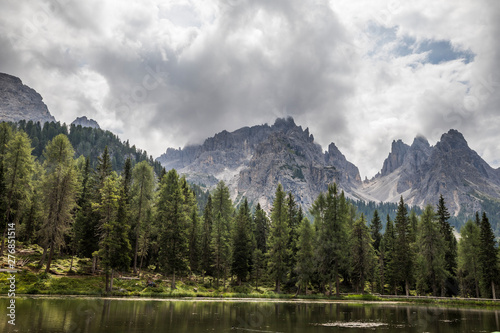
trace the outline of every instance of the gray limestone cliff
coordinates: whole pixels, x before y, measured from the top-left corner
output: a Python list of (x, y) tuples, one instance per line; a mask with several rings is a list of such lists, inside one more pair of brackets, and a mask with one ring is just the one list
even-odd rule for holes
[(100, 127), (98, 123), (93, 119), (89, 119), (85, 116), (81, 116), (83, 117), (78, 117), (70, 124), (73, 125), (77, 126), (79, 125), (83, 127), (87, 127), (100, 129)]
[(47, 107), (44, 103), (40, 94), (39, 94), (33, 89), (23, 84), (19, 78), (6, 74), (0, 72), (0, 121), (17, 122), (21, 120), (40, 122), (56, 122), (55, 118), (50, 113)]

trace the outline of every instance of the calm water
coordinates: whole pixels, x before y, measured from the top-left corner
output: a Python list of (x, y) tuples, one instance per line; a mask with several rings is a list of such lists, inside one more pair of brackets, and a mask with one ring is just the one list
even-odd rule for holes
[[(437, 332), (491, 332), (500, 331), (500, 310), (494, 311), (466, 309), (456, 309), (416, 306), (377, 304), (315, 303), (288, 303), (229, 301), (194, 301), (95, 299), (58, 299), (18, 298), (16, 305), (16, 327), (7, 324), (4, 309), (0, 325), (0, 332), (104, 332), (108, 333), (141, 332), (187, 332), (191, 333), (206, 332), (303, 332)], [(0, 308), (6, 309), (8, 299), (0, 298)]]

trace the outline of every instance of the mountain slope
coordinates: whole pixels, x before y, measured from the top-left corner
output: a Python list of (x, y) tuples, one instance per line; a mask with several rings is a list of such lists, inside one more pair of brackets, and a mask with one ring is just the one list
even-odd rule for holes
[(0, 72), (0, 121), (15, 122), (22, 120), (38, 122), (56, 122), (55, 118), (50, 113), (47, 107), (43, 102), (41, 95), (31, 88), (23, 84), (19, 78), (6, 74)]
[(439, 142), (432, 148), (424, 138), (417, 137), (410, 147), (402, 143), (393, 143), (392, 150), (385, 162), (381, 172), (371, 180), (365, 183), (356, 191), (363, 199), (370, 200), (396, 202), (402, 194), (408, 204), (423, 206), (428, 203), (437, 204), (440, 194), (444, 195), (445, 200), (452, 215), (457, 216), (462, 212), (472, 213), (482, 209), (484, 199), (497, 201), (500, 197), (500, 176), (497, 170), (490, 167), (476, 152), (471, 149), (462, 134), (455, 130), (451, 130), (447, 133), (443, 134)]
[(292, 118), (278, 119), (271, 127), (268, 124), (242, 128), (231, 133), (224, 131), (206, 140), (203, 144), (196, 146), (189, 146), (183, 149), (169, 149), (157, 159), (168, 169), (175, 168), (187, 176), (190, 181), (210, 188), (222, 179), (230, 189), (232, 199), (238, 202), (240, 198), (246, 197), (253, 202), (257, 201), (266, 209), (270, 208), (277, 184), (281, 183), (286, 191), (291, 191), (297, 201), (305, 207), (310, 206), (320, 191), (325, 191), (329, 183), (335, 182), (348, 193), (361, 184), (358, 168), (348, 161), (335, 145), (331, 144), (327, 152), (323, 152), (320, 146), (314, 142), (314, 138), (308, 130), (296, 125)]

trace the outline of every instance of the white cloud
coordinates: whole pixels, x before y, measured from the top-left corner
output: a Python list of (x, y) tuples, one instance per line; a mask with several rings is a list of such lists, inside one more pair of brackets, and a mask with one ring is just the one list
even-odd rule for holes
[[(434, 143), (442, 133), (453, 127), (463, 132), (472, 147), (490, 163), (500, 167), (498, 141), (500, 72), (498, 68), (500, 49), (498, 42), (500, 5), (496, 0), (470, 1), (423, 1), (410, 3), (401, 1), (243, 0), (198, 1), (190, 0), (154, 0), (100, 1), (48, 0), (44, 2), (3, 1), (1, 5), (0, 39), (4, 46), (0, 51), (0, 71), (19, 76), (26, 83), (41, 93), (51, 112), (58, 119), (66, 123), (83, 114), (95, 119), (105, 128), (110, 129), (156, 156), (170, 146), (178, 147), (190, 142), (197, 142), (224, 129), (233, 130), (242, 126), (271, 122), (278, 116), (293, 115), (298, 124), (309, 127), (318, 142), (325, 148), (333, 140), (346, 157), (360, 167), (362, 175), (372, 176), (380, 169), (394, 139), (401, 138), (410, 144), (415, 135), (421, 133)], [(458, 59), (434, 64), (429, 62), (432, 51), (420, 52), (417, 46), (430, 41), (448, 43), (451, 49), (444, 52), (472, 52), (475, 59), (467, 64)]]

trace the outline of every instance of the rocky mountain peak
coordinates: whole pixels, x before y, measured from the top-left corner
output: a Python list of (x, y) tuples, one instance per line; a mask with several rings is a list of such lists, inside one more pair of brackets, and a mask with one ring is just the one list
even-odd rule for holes
[(383, 176), (387, 175), (391, 173), (400, 167), (403, 163), (407, 153), (410, 147), (401, 140), (394, 140), (392, 143), (391, 151), (388, 156), (384, 162), (380, 175)]
[(21, 120), (40, 122), (56, 122), (55, 118), (50, 113), (46, 105), (43, 103), (42, 96), (33, 89), (23, 84), (21, 80), (17, 77), (2, 73), (0, 73), (0, 121), (4, 121), (17, 122)]
[(81, 116), (83, 117), (78, 117), (70, 124), (73, 125), (77, 126), (79, 125), (83, 127), (88, 127), (100, 129), (100, 127), (98, 123), (93, 119), (89, 119), (85, 116)]
[(440, 141), (436, 145), (437, 148), (444, 151), (448, 151), (460, 149), (465, 149), (466, 150), (470, 149), (467, 142), (462, 134), (458, 130), (452, 129), (446, 133), (442, 135)]

